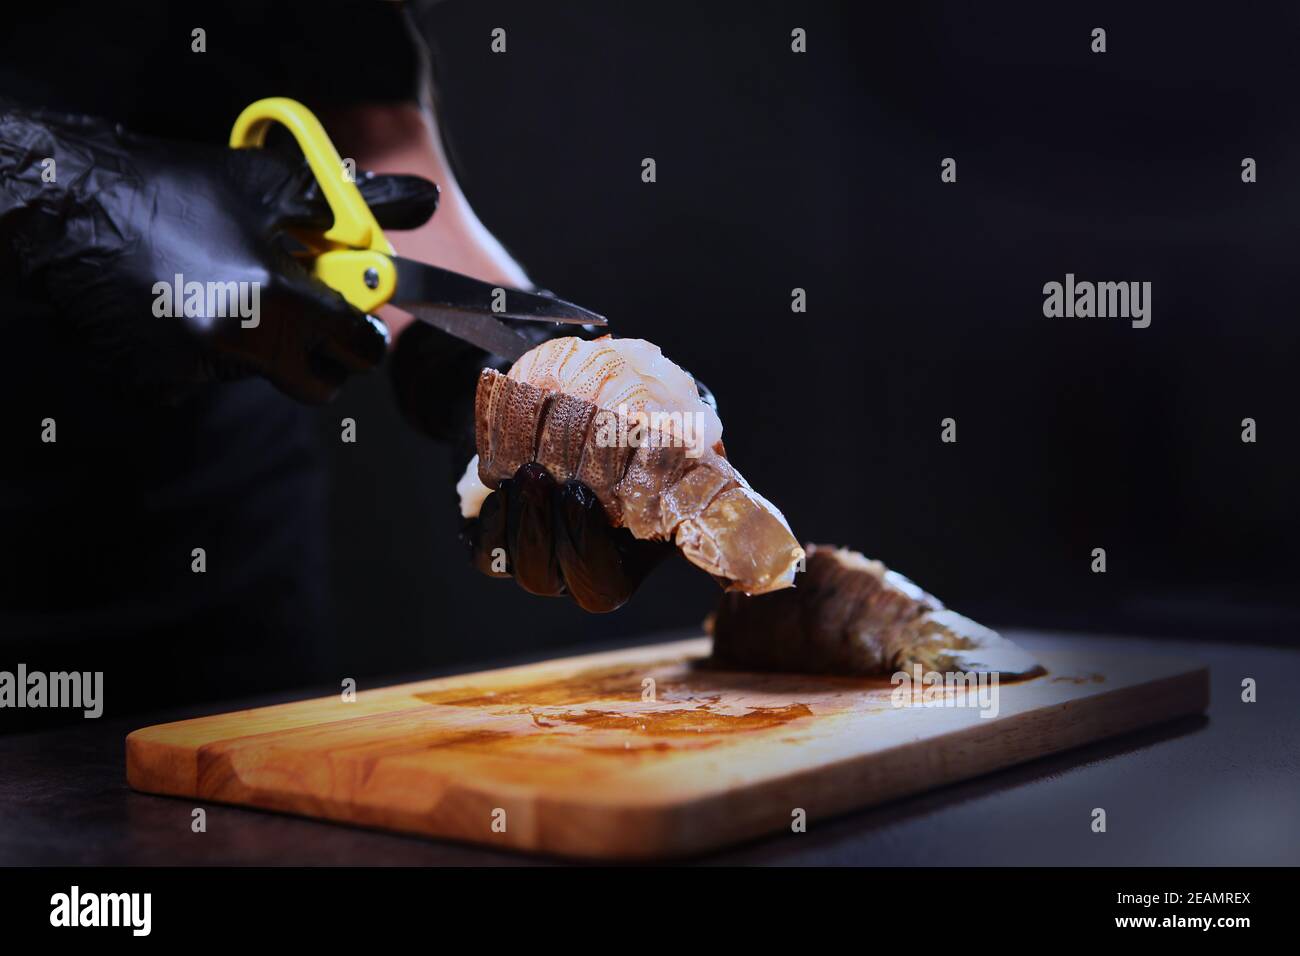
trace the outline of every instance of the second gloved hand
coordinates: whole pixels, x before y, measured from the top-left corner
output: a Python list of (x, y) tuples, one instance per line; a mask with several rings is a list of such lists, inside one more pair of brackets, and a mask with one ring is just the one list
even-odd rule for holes
[[(542, 464), (528, 463), (486, 497), (477, 517), (468, 521), (462, 533), (475, 568), (492, 577), (511, 577), (527, 592), (548, 596), (566, 595), (586, 611), (597, 613), (609, 612), (625, 604), (649, 573), (675, 548), (668, 543), (637, 540), (626, 528), (613, 527), (592, 489), (576, 481), (558, 483)], [(482, 367), (506, 368), (508, 363), (438, 329), (416, 322), (400, 335), (390, 367), (398, 403), (408, 421), (432, 438), (453, 444), (453, 461), (464, 462), (475, 453), (474, 416), (475, 385)], [(558, 334), (570, 334), (571, 328), (520, 322), (517, 330), (539, 342)]]
[[(46, 296), (103, 373), (123, 388), (172, 400), (205, 383), (258, 373), (300, 401), (329, 400), (350, 374), (370, 369), (382, 360), (388, 338), (382, 323), (359, 312), (333, 290), (314, 279), (291, 254), (287, 235), (294, 227), (323, 231), (333, 219), (305, 163), (267, 150), (238, 150), (137, 137), (105, 121), (25, 111), (0, 105), (0, 255), (12, 255), (28, 291)], [(359, 177), (359, 188), (384, 228), (413, 228), (427, 220), (437, 206), (437, 186), (416, 176)]]
[(540, 463), (525, 464), (483, 501), (479, 516), (468, 523), (464, 534), (475, 566), (489, 576), (511, 577), (529, 593), (547, 596), (569, 595), (582, 609), (596, 613), (611, 611), (623, 605), (655, 566), (675, 549), (669, 543), (638, 540), (626, 529), (612, 527), (594, 492), (584, 484), (570, 480), (560, 485)]

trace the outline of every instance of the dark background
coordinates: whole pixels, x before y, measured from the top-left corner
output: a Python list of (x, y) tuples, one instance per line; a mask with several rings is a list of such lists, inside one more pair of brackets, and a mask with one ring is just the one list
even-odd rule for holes
[[(543, 285), (608, 314), (618, 335), (650, 337), (718, 394), (729, 454), (757, 489), (780, 506), (800, 539), (851, 545), (905, 573), (953, 606), (993, 626), (1027, 625), (1237, 639), (1290, 639), (1300, 621), (1296, 558), (1295, 289), (1300, 164), (1294, 7), (1134, 10), (1131, 5), (446, 3), (426, 15), (438, 48), (444, 118), (463, 186), (482, 218)], [(358, 382), (323, 416), (334, 453), (335, 588), (344, 642), (365, 665), (392, 669), (695, 625), (713, 605), (715, 585), (682, 561), (666, 566), (618, 613), (597, 618), (470, 573), (459, 555), (449, 461), (391, 417), (385, 382)], [(1044, 318), (1042, 285), (1069, 272), (1081, 279), (1152, 281), (1153, 324), (1141, 330), (1120, 319)], [(355, 415), (365, 431), (356, 447), (333, 442), (339, 416)], [(793, 26), (808, 30), (808, 54), (789, 52)], [(958, 159), (958, 183), (939, 182), (942, 157)], [(807, 289), (808, 314), (790, 314), (790, 290)], [(1108, 53), (1090, 53), (1092, 27), (1108, 29)], [(1091, 548), (1106, 548), (1108, 573), (1090, 573)], [(945, 416), (958, 420), (958, 444), (939, 442)], [(1241, 183), (1242, 157), (1258, 160), (1259, 182)], [(490, 53), (489, 32), (507, 29), (508, 53)], [(1241, 443), (1241, 418), (1257, 419), (1258, 443)], [(655, 157), (659, 181), (641, 183), (640, 160)]]
[[(1300, 128), (1293, 6), (1175, 6), (1142, 11), (1123, 4), (610, 3), (447, 0), (419, 13), (437, 48), (442, 115), (463, 187), (481, 217), (542, 285), (609, 316), (617, 335), (649, 337), (718, 395), (729, 455), (756, 488), (782, 509), (801, 540), (848, 545), (882, 560), (982, 623), (1220, 639), (1294, 641), (1300, 625), (1297, 556), (1294, 262), (1300, 251)], [(169, 689), (182, 702), (267, 687), (366, 678), (697, 627), (718, 595), (712, 580), (679, 559), (661, 568), (623, 610), (599, 618), (473, 573), (460, 547), (453, 481), (465, 465), (400, 421), (385, 373), (358, 380), (317, 416), (253, 382), (173, 413), (119, 406), (88, 386), (41, 323), (28, 323), (0, 385), (7, 449), (26, 443), (6, 473), (0, 595), (0, 666), (91, 669), (108, 659), (117, 708)], [(238, 108), (259, 95), (396, 96), (412, 57), (373, 3), (343, 15), (327, 4), (230, 3), (206, 58), (189, 56), (190, 5), (32, 6), (0, 44), (0, 95), (115, 117), (148, 133), (221, 142)], [(1090, 281), (1151, 281), (1154, 321), (1142, 330), (1121, 319), (1044, 318), (1042, 286), (1069, 273)], [(215, 509), (187, 483), (208, 485), (259, 489), (254, 508)], [(61, 424), (58, 449), (33, 446), (31, 425), (55, 407)], [(294, 595), (277, 576), (328, 588), (331, 611)], [(347, 57), (307, 36), (313, 23), (345, 34)], [(153, 578), (132, 547), (157, 533), (160, 562)], [(194, 542), (212, 542), (211, 574), (189, 574)], [(358, 444), (338, 442), (340, 418), (358, 420)], [(115, 600), (129, 612), (103, 625), (99, 604)], [(958, 183), (940, 183), (940, 160), (957, 159)], [(1108, 53), (1090, 53), (1092, 28), (1107, 29)], [(792, 288), (807, 289), (808, 313), (790, 313)], [(274, 494), (258, 467), (280, 454)], [(1092, 548), (1106, 548), (1108, 573), (1090, 573)], [(1258, 183), (1240, 182), (1244, 156), (1258, 160)], [(957, 419), (958, 443), (940, 442), (942, 418)], [(490, 52), (492, 28), (506, 28), (508, 53)], [(808, 53), (790, 52), (793, 27), (807, 30)], [(1258, 421), (1258, 443), (1240, 442), (1244, 417)], [(658, 182), (641, 182), (642, 158), (656, 159)], [(328, 483), (314, 478), (315, 455), (329, 456)], [(76, 642), (90, 634), (102, 656), (88, 659)]]

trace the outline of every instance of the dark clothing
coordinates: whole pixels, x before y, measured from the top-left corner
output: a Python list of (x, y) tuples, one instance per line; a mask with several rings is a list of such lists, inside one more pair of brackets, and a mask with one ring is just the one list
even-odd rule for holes
[[(0, 249), (0, 323), (10, 367), (0, 379), (4, 459), (0, 474), (0, 670), (22, 661), (31, 670), (104, 670), (108, 714), (169, 700), (336, 678), (331, 668), (327, 572), (327, 494), (315, 414), (258, 379), (213, 387), (175, 406), (146, 403), (102, 382), (49, 312), (17, 282)], [(237, 112), (259, 97), (292, 96), (312, 107), (414, 99), (417, 55), (395, 3), (215, 3), (38, 4), (10, 9), (0, 43), (0, 94), (28, 107), (100, 115), (154, 136), (224, 143)], [(205, 30), (206, 53), (192, 50), (195, 28)], [(44, 420), (53, 419), (56, 442), (41, 441)], [(194, 549), (202, 548), (207, 570), (196, 574)]]
[[(409, 100), (414, 98), (417, 56), (398, 4), (376, 0), (293, 2), (258, 0), (170, 3), (129, 0), (117, 3), (44, 3), (18, 6), (6, 11), (5, 31), (0, 35), (0, 93), (26, 105), (114, 118), (134, 131), (163, 137), (225, 143), (235, 118), (251, 101), (268, 96), (290, 96), (315, 109), (361, 103)], [(195, 52), (193, 30), (203, 29), (206, 52)]]

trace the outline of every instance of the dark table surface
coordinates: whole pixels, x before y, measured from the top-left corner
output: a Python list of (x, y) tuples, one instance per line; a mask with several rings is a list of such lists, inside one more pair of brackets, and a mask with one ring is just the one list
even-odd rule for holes
[[(1091, 641), (1107, 653), (1162, 654), (1211, 666), (1211, 704), (1207, 716), (1187, 718), (833, 820), (810, 822), (808, 833), (781, 834), (702, 858), (700, 862), (727, 864), (1300, 865), (1300, 700), (1289, 683), (1300, 668), (1300, 650), (1237, 644), (1012, 632), (1007, 635), (1029, 647), (1048, 648)], [(134, 793), (125, 784), (123, 739), (129, 731), (152, 723), (313, 696), (303, 692), (120, 720), (83, 720), (74, 726), (35, 733), (0, 735), (0, 864), (482, 865), (536, 863), (544, 859), (231, 807)], [(1089, 828), (1094, 806), (1107, 809), (1108, 832), (1098, 835)], [(1258, 683), (1258, 703), (1241, 702), (1241, 683), (1248, 676)], [(207, 832), (191, 832), (191, 811), (206, 806)]]

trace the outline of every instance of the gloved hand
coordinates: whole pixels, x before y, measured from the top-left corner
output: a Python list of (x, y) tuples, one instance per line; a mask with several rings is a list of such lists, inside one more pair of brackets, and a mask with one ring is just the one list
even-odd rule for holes
[(638, 540), (626, 529), (612, 527), (601, 504), (589, 487), (572, 479), (560, 485), (543, 465), (527, 463), (485, 499), (478, 518), (468, 522), (462, 536), (469, 547), (475, 568), (493, 577), (513, 577), (518, 585), (530, 593), (546, 596), (568, 595), (583, 609), (597, 614), (614, 610), (626, 602), (649, 573), (675, 548), (669, 543)]
[[(382, 360), (388, 340), (384, 325), (353, 308), (339, 294), (314, 279), (290, 254), (286, 230), (293, 227), (328, 228), (333, 218), (304, 161), (266, 149), (239, 150), (142, 138), (104, 121), (6, 108), (0, 103), (0, 255), (13, 254), (22, 282), (46, 296), (112, 379), (129, 389), (172, 400), (205, 383), (259, 373), (292, 397), (311, 402), (328, 401), (351, 373), (368, 370)], [(434, 183), (412, 176), (359, 177), (358, 187), (385, 228), (412, 228), (425, 222), (436, 208), (438, 191)], [(172, 289), (178, 275), (204, 292), (201, 296), (183, 295), (179, 315)]]
[[(461, 533), (476, 568), (492, 577), (512, 577), (529, 593), (551, 596), (567, 594), (587, 612), (609, 612), (624, 604), (655, 565), (673, 548), (667, 544), (637, 541), (626, 529), (612, 527), (593, 491), (574, 480), (559, 486), (544, 466), (529, 463), (485, 499), (478, 517), (466, 522)], [(510, 364), (431, 326), (416, 321), (399, 336), (391, 367), (398, 403), (408, 421), (430, 437), (453, 444), (455, 461), (462, 467), (475, 453), (474, 396), (480, 369), (490, 366), (502, 371)], [(517, 321), (515, 329), (539, 343), (552, 336), (573, 334), (574, 328)]]

